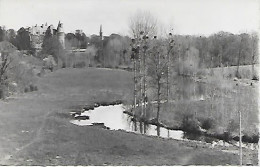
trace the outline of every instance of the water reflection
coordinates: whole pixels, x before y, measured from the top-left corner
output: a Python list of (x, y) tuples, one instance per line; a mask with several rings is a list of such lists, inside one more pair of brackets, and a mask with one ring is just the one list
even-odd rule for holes
[[(186, 133), (180, 130), (170, 130), (163, 127), (147, 124), (143, 122), (139, 122), (135, 121), (132, 117), (128, 115), (123, 113), (124, 110), (123, 105), (116, 105), (112, 106), (102, 106), (98, 107), (93, 110), (86, 111), (81, 114), (81, 116), (89, 116), (90, 120), (71, 120), (70, 122), (79, 126), (93, 125), (94, 124), (99, 126), (102, 125), (112, 130), (120, 130), (118, 129), (124, 130), (130, 132), (145, 134), (151, 136), (159, 136), (165, 138), (171, 138), (175, 139), (180, 140), (186, 139), (191, 140), (201, 141), (209, 143), (216, 143), (219, 145), (226, 145), (224, 144), (226, 143), (221, 140), (216, 139), (196, 134)], [(257, 148), (257, 144), (251, 144), (252, 150)]]
[(131, 118), (133, 117), (123, 113), (123, 105), (115, 105), (113, 106), (102, 106), (98, 107), (93, 110), (86, 111), (81, 114), (82, 116), (84, 115), (89, 116), (90, 120), (71, 120), (71, 123), (81, 126), (89, 125), (93, 125), (95, 123), (104, 123), (104, 126), (109, 128), (112, 130), (120, 130), (118, 129), (124, 130), (130, 132), (132, 132), (144, 134), (152, 136), (158, 136), (166, 138), (171, 138), (181, 140), (183, 139), (183, 131), (171, 130), (161, 127), (156, 127), (158, 126), (148, 124), (143, 122), (138, 122)]

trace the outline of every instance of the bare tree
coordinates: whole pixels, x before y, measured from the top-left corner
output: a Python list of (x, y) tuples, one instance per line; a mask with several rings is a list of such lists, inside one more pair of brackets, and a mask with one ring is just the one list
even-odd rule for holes
[[(131, 34), (133, 38), (138, 39), (139, 39), (141, 35), (152, 36), (153, 36), (157, 34), (157, 21), (155, 17), (153, 16), (148, 12), (141, 11), (137, 11), (130, 19), (129, 26), (130, 30), (130, 34)], [(142, 32), (144, 33), (141, 33)]]
[(8, 87), (8, 81), (7, 83), (8, 77), (7, 73), (10, 67), (10, 65), (12, 61), (12, 59), (10, 53), (7, 51), (1, 51), (0, 54), (0, 98), (4, 98), (4, 89), (7, 85)]
[(155, 39), (151, 47), (150, 52), (149, 59), (148, 74), (151, 79), (150, 80), (150, 87), (154, 90), (155, 90), (156, 97), (157, 111), (156, 122), (159, 123), (159, 119), (161, 108), (161, 102), (162, 104), (164, 98), (166, 85), (167, 75), (166, 76), (167, 70), (167, 63), (168, 63), (166, 54), (167, 50), (165, 47), (166, 46), (161, 43), (163, 42), (156, 39)]
[[(134, 15), (130, 18), (129, 25), (130, 33), (133, 38), (134, 44), (135, 46), (133, 50), (134, 52), (132, 58), (133, 56), (134, 64), (134, 69), (135, 73), (134, 77), (135, 87), (135, 98), (134, 102), (139, 101), (139, 107), (141, 107), (141, 118), (146, 117), (147, 87), (146, 78), (147, 74), (147, 60), (146, 62), (147, 56), (147, 52), (149, 40), (149, 37), (156, 35), (157, 31), (157, 21), (151, 14), (147, 12), (143, 12), (139, 11)], [(138, 100), (136, 99), (138, 94), (139, 94), (139, 98)]]

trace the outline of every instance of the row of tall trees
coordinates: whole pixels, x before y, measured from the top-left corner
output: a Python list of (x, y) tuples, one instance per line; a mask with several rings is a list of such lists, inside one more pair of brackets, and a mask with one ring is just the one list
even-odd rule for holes
[(175, 45), (175, 50), (180, 49), (181, 52), (186, 52), (184, 51), (194, 47), (198, 52), (198, 58), (199, 64), (198, 64), (200, 68), (213, 68), (218, 67), (237, 66), (237, 68), (242, 65), (253, 65), (259, 62), (256, 55), (258, 54), (258, 37), (256, 33), (249, 34), (245, 33), (239, 34), (237, 35), (225, 32), (219, 32), (208, 37), (202, 36), (182, 36), (178, 35), (174, 36), (174, 40), (175, 39), (179, 45)]
[(90, 39), (83, 32), (81, 33), (77, 31), (75, 32), (77, 33), (70, 33), (66, 34), (65, 39), (65, 44), (67, 49), (86, 49)]
[(29, 32), (23, 27), (20, 28), (16, 34), (15, 30), (11, 29), (6, 30), (2, 27), (0, 27), (0, 42), (3, 41), (7, 41), (11, 43), (15, 46), (20, 50), (28, 50), (32, 52), (33, 54), (34, 50), (31, 45)]
[[(134, 79), (133, 104), (133, 115), (140, 121), (147, 119), (148, 112), (148, 108), (153, 105), (152, 110), (156, 109), (156, 122), (160, 124), (160, 119), (161, 111), (172, 109), (173, 100), (198, 99), (198, 90), (202, 94), (210, 98), (211, 107), (210, 111), (213, 112), (213, 105), (216, 101), (216, 96), (221, 96), (220, 101), (224, 101), (224, 93), (222, 89), (226, 89), (224, 85), (219, 85), (216, 83), (218, 76), (211, 75), (214, 79), (205, 83), (197, 83), (198, 78), (207, 77), (199, 73), (218, 67), (223, 70), (226, 67), (236, 66), (236, 71), (235, 76), (240, 77), (239, 68), (242, 65), (252, 65), (252, 73), (254, 73), (254, 65), (258, 63), (257, 57), (258, 53), (258, 36), (254, 33), (250, 34), (244, 33), (236, 35), (231, 33), (221, 32), (212, 35), (208, 37), (202, 36), (191, 36), (175, 35), (171, 31), (162, 37), (158, 35), (159, 29), (157, 20), (148, 13), (139, 13), (131, 18), (129, 26), (132, 38), (131, 47), (131, 58), (133, 66)], [(220, 92), (213, 92), (211, 97), (211, 91), (220, 89)], [(195, 108), (187, 110), (192, 110), (196, 113)], [(200, 98), (204, 101), (204, 96)], [(185, 107), (189, 107), (188, 103)], [(222, 109), (224, 103), (222, 102)]]
[[(134, 93), (133, 114), (135, 118), (140, 121), (146, 121), (149, 114), (148, 109), (149, 105), (155, 102), (157, 107), (156, 122), (159, 123), (159, 119), (161, 108), (161, 104), (165, 96), (165, 89), (168, 88), (167, 85), (169, 70), (169, 64), (168, 60), (170, 51), (169, 45), (165, 45), (165, 41), (157, 38), (157, 23), (156, 19), (152, 17), (149, 13), (137, 13), (137, 15), (133, 16), (130, 22), (130, 30), (132, 34), (133, 39), (131, 45), (132, 51), (131, 58), (133, 62), (134, 66)], [(159, 136), (159, 129), (157, 132)]]
[(44, 58), (49, 55), (52, 55), (57, 64), (62, 63), (65, 61), (64, 58), (65, 51), (58, 39), (58, 36), (56, 34), (52, 34), (51, 31), (50, 27), (46, 30), (45, 35), (43, 41), (41, 53), (40, 52), (41, 58)]

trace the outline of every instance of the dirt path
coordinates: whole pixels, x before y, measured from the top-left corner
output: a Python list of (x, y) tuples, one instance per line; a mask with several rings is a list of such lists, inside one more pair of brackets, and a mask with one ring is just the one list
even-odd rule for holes
[[(15, 149), (17, 150), (12, 153), (5, 156), (0, 160), (0, 164), (3, 165), (9, 164), (11, 162), (8, 162), (12, 157), (18, 154), (31, 145), (40, 139), (41, 139), (41, 136), (43, 132), (42, 131), (45, 126), (46, 122), (46, 120), (48, 116), (50, 113), (51, 112), (47, 112), (44, 116), (44, 120), (41, 125), (36, 131), (36, 133), (35, 137), (30, 140), (29, 143), (26, 144), (21, 147)], [(16, 164), (14, 165), (18, 165), (20, 164)]]

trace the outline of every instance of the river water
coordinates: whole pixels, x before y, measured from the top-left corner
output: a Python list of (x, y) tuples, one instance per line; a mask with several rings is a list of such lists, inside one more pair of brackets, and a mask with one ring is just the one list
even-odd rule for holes
[(108, 127), (112, 130), (124, 130), (130, 132), (140, 133), (152, 136), (157, 136), (158, 131), (159, 131), (161, 137), (177, 139), (179, 140), (183, 139), (184, 133), (183, 131), (177, 130), (169, 130), (160, 126), (157, 130), (157, 126), (153, 125), (144, 125), (137, 122), (136, 125), (132, 120), (131, 122), (131, 117), (128, 115), (123, 113), (124, 109), (122, 104), (119, 105), (101, 106), (98, 107), (93, 110), (89, 110), (82, 113), (81, 116), (89, 116), (90, 119), (86, 120), (71, 120), (71, 123), (75, 124), (80, 126), (93, 125), (93, 123), (104, 123), (104, 126)]
[[(123, 131), (138, 133), (147, 135), (152, 136), (159, 136), (165, 138), (170, 138), (178, 140), (190, 140), (209, 143), (216, 143), (217, 141), (217, 145), (223, 145), (228, 146), (229, 144), (217, 139), (212, 138), (208, 137), (189, 134), (186, 133), (180, 130), (170, 130), (163, 127), (158, 127), (154, 125), (148, 125), (140, 124), (139, 122), (135, 123), (131, 120), (131, 116), (128, 115), (122, 112), (125, 110), (123, 105), (121, 103), (120, 105), (100, 106), (93, 109), (95, 110), (89, 110), (84, 112), (79, 115), (84, 116), (89, 116), (89, 119), (85, 120), (76, 120), (76, 119), (69, 121), (73, 124), (80, 126), (93, 126), (93, 124), (101, 123), (103, 125), (111, 130), (125, 130)], [(238, 142), (234, 145), (238, 146)], [(243, 147), (247, 147), (249, 146), (243, 145)], [(255, 146), (254, 148), (251, 149), (255, 149)]]

